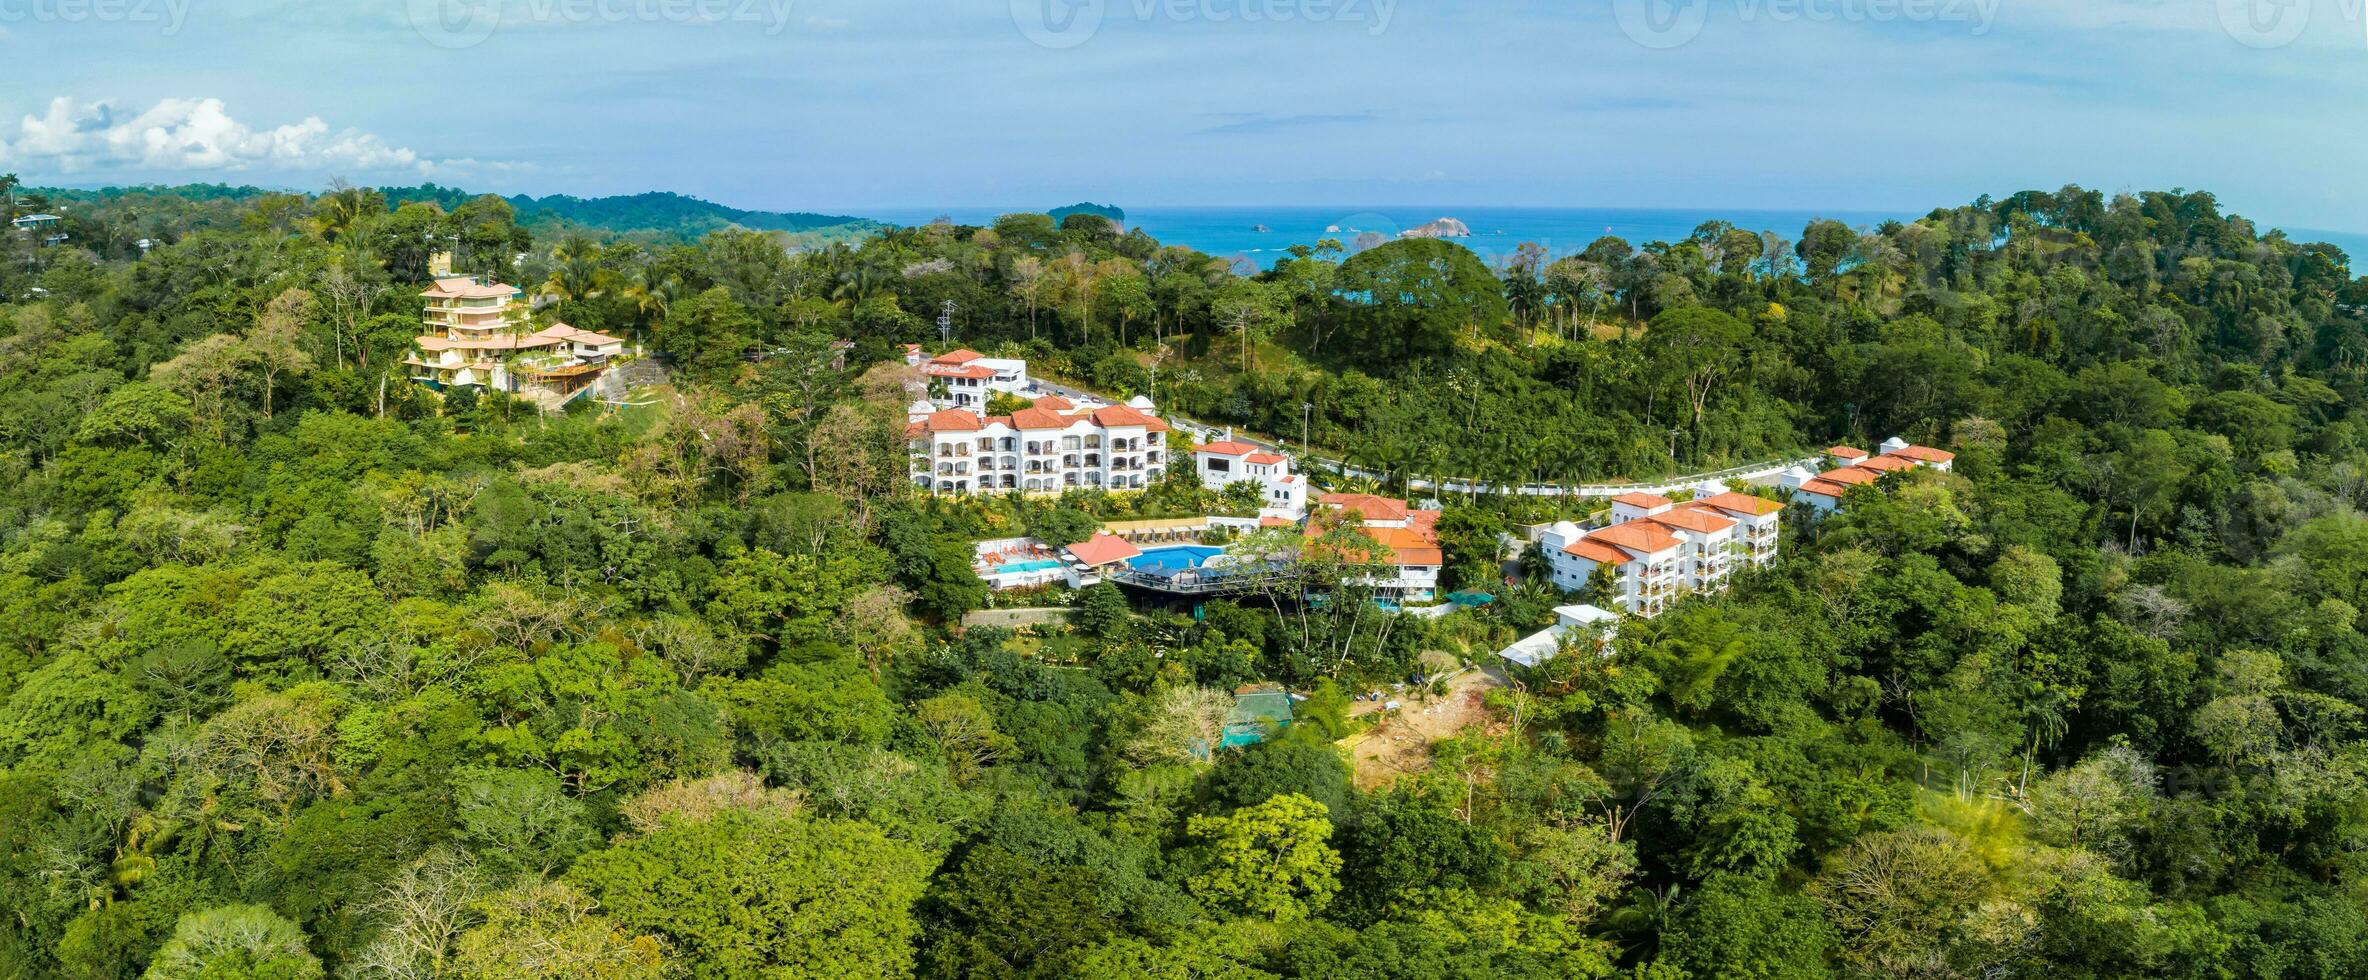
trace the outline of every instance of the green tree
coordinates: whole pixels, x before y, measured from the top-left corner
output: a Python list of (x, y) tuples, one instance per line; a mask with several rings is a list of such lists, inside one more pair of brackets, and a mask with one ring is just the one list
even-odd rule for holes
[(183, 915), (165, 944), (158, 949), (143, 977), (147, 980), (315, 980), (325, 975), (320, 962), (308, 947), (304, 935), (295, 925), (267, 907), (256, 905), (229, 905)]
[(1223, 816), (1195, 816), (1187, 823), (1187, 833), (1206, 847), (1205, 868), (1188, 879), (1194, 894), (1233, 913), (1286, 922), (1304, 919), (1322, 910), (1339, 891), (1340, 856), (1328, 843), (1333, 830), (1325, 805), (1298, 794), (1285, 794)]
[(674, 825), (582, 858), (566, 878), (597, 899), (603, 912), (623, 928), (659, 935), (695, 977), (826, 978), (909, 975), (917, 926), (912, 914), (934, 862), (924, 851), (860, 822), (790, 820), (727, 812), (703, 823)]

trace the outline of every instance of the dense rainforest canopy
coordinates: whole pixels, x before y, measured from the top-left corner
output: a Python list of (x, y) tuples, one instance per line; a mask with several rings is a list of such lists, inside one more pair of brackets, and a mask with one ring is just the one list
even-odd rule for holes
[[(588, 977), (2355, 977), (2368, 974), (2367, 501), (2368, 288), (2337, 250), (2262, 232), (2201, 193), (2022, 193), (1865, 230), (1822, 221), (1789, 234), (1708, 224), (1686, 239), (1484, 259), (1448, 241), (1303, 248), (1271, 269), (1244, 269), (1085, 214), (885, 230), (855, 246), (796, 250), (745, 227), (678, 244), (578, 232), (539, 238), (502, 198), (402, 201), (342, 186), (319, 195), (135, 194), (70, 201), (63, 245), (0, 232), (0, 611), (0, 975), (47, 978)], [(1790, 519), (1779, 562), (1622, 632), (1608, 657), (1570, 651), (1492, 691), (1481, 722), (1386, 770), (1339, 746), (1368, 723), (1350, 695), (1488, 652), (1547, 623), (1560, 596), (1499, 581), (1499, 533), (1574, 505), (1458, 496), (1439, 522), (1453, 584), (1502, 591), (1495, 605), (1434, 620), (1374, 615), (1362, 604), (1212, 603), (1189, 617), (1084, 589), (1068, 625), (959, 628), (990, 597), (970, 568), (970, 539), (1024, 533), (1072, 539), (1093, 519), (1242, 507), (1183, 476), (1140, 494), (1041, 501), (915, 499), (907, 488), (898, 343), (932, 343), (948, 303), (955, 343), (1028, 357), (1039, 373), (1332, 451), (1385, 475), (1579, 481), (1702, 470), (1896, 433), (1958, 453), (1955, 472), (1903, 474), (1821, 523)], [(431, 251), (535, 293), (538, 317), (635, 338), (665, 377), (625, 404), (544, 417), (499, 393), (437, 396), (402, 377)], [(1296, 724), (1249, 749), (1209, 752), (1238, 685), (1273, 681), (1307, 694)], [(0, 179), (0, 207), (20, 214), (32, 195)]]

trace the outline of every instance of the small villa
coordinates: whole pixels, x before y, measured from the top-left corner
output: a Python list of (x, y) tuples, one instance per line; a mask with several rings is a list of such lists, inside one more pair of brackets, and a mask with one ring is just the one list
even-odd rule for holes
[(1619, 615), (1593, 605), (1575, 604), (1555, 607), (1556, 624), (1530, 635), (1499, 651), (1499, 657), (1526, 667), (1534, 667), (1558, 655), (1567, 646), (1584, 648), (1600, 655), (1607, 655), (1616, 636)]
[(1221, 439), (1194, 447), (1195, 467), (1204, 487), (1220, 490), (1237, 483), (1256, 485), (1259, 492), (1260, 516), (1296, 521), (1304, 517), (1307, 494), (1306, 479), (1292, 472), (1290, 459), (1281, 452), (1234, 440), (1230, 427)]
[(1946, 472), (1953, 466), (1954, 453), (1910, 443), (1896, 436), (1880, 444), (1881, 454), (1872, 456), (1862, 450), (1847, 446), (1834, 446), (1821, 454), (1822, 470), (1814, 473), (1803, 467), (1796, 467), (1780, 475), (1779, 484), (1793, 490), (1795, 501), (1819, 516), (1839, 510), (1844, 497), (1852, 487), (1871, 485), (1892, 474), (1925, 468)]
[(904, 349), (905, 362), (919, 371), (922, 382), (933, 389), (942, 384), (944, 393), (932, 399), (945, 407), (983, 412), (991, 395), (996, 392), (1021, 395), (1030, 387), (1026, 361), (1022, 359), (990, 358), (970, 349), (959, 349), (931, 357), (918, 344), (907, 344)]

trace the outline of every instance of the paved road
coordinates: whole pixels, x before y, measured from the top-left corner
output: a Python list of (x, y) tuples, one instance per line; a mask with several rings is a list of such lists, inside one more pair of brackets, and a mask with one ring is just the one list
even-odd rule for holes
[[(1797, 465), (1815, 470), (1819, 457), (1810, 457), (1775, 460), (1650, 482), (1582, 484), (1528, 483), (1514, 485), (1471, 481), (1407, 478), (1408, 488), (1449, 493), (1505, 493), (1526, 496), (1551, 497), (1607, 498), (1633, 492), (1662, 494), (1691, 488), (1707, 480), (1737, 480), (1758, 484), (1772, 483), (1778, 474)], [(1303, 461), (1341, 474), (1382, 481), (1387, 479), (1383, 474), (1355, 467), (1343, 461), (1319, 456), (1303, 456)], [(1173, 425), (1203, 443), (1224, 435), (1225, 429), (1171, 414), (1164, 416)], [(1114, 400), (1105, 395), (1038, 379), (1032, 383), (1041, 391), (1073, 399)], [(1281, 444), (1236, 433), (1233, 440), (1285, 452)]]

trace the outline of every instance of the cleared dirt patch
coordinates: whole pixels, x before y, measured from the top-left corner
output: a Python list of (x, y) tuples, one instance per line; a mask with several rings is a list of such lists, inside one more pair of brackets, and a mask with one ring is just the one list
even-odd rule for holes
[[(1401, 775), (1426, 770), (1431, 762), (1430, 744), (1436, 740), (1457, 735), (1470, 726), (1489, 722), (1492, 714), (1482, 701), (1488, 691), (1505, 685), (1504, 678), (1492, 669), (1470, 668), (1450, 680), (1447, 696), (1418, 699), (1410, 693), (1397, 695), (1402, 707), (1379, 719), (1375, 726), (1355, 738), (1351, 751), (1357, 787), (1368, 790), (1388, 785)], [(1358, 702), (1351, 716), (1368, 719), (1385, 713), (1381, 702)]]

